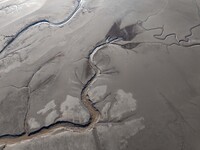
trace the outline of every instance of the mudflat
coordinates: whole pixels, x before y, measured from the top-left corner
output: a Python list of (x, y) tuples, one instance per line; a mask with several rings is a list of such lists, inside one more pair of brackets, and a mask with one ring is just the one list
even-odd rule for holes
[(0, 150), (126, 150), (200, 150), (200, 145), (200, 61), (200, 0), (63, 0), (0, 0)]

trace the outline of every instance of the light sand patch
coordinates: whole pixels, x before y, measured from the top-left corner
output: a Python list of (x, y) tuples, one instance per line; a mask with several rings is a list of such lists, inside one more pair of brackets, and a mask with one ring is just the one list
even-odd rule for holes
[(60, 120), (65, 120), (72, 121), (76, 123), (84, 123), (88, 122), (88, 121), (90, 117), (89, 113), (88, 112), (85, 108), (81, 105), (80, 100), (79, 98), (70, 96), (71, 95), (67, 95), (66, 100), (61, 104), (60, 109), (60, 110), (62, 114), (62, 118), (61, 116)]
[(115, 98), (116, 100), (113, 105), (111, 109), (110, 110), (110, 116), (112, 119), (116, 119), (118, 120), (122, 119), (124, 115), (132, 112), (136, 110), (136, 100), (134, 99), (132, 94), (131, 93), (127, 93), (125, 92), (121, 89), (119, 89), (116, 94)]
[(30, 118), (28, 121), (28, 126), (29, 124), (30, 129), (35, 129), (40, 127), (40, 125), (36, 120), (35, 118)]
[(45, 123), (47, 126), (54, 122), (55, 120), (59, 115), (56, 110), (54, 110), (50, 112), (47, 116), (45, 120)]
[(49, 111), (55, 108), (56, 107), (55, 100), (53, 100), (51, 101), (45, 105), (45, 107), (41, 110), (36, 113), (38, 114), (42, 114), (43, 115)]

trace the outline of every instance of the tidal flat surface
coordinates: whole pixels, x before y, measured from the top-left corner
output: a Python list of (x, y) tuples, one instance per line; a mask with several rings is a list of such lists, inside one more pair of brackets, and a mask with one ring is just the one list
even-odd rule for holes
[(55, 0), (0, 0), (0, 150), (200, 150), (200, 0)]

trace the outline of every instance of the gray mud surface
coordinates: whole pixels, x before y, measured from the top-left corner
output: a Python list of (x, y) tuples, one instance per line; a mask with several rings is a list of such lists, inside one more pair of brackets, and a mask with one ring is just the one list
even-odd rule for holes
[(200, 150), (200, 0), (55, 0), (0, 0), (0, 150)]

